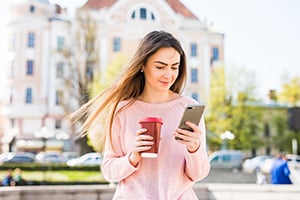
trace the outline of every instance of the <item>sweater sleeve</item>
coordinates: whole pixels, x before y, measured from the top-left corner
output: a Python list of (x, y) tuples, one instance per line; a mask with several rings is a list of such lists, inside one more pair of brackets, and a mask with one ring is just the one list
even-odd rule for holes
[(206, 131), (205, 126), (204, 119), (202, 118), (199, 125), (200, 129), (201, 130), (203, 135), (199, 149), (195, 152), (193, 153), (189, 153), (186, 149), (186, 161), (185, 172), (188, 177), (193, 181), (199, 181), (206, 177), (208, 175), (210, 168), (210, 164), (208, 159), (208, 155), (206, 149)]
[(102, 166), (101, 167), (102, 172), (104, 177), (107, 181), (114, 182), (118, 182), (126, 178), (139, 169), (139, 165), (138, 164), (135, 168), (129, 161), (129, 154), (125, 154), (122, 150), (122, 146), (121, 144), (120, 137), (121, 131), (120, 120), (118, 116), (116, 116), (113, 123), (112, 128), (112, 140), (110, 141), (109, 137), (106, 138), (105, 147), (104, 157)]

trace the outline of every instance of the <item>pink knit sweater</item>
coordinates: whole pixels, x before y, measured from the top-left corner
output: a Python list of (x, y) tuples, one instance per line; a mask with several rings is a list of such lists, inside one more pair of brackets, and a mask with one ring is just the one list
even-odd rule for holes
[[(113, 199), (140, 200), (192, 200), (197, 198), (192, 188), (193, 184), (207, 176), (210, 168), (209, 162), (207, 156), (205, 134), (203, 138), (200, 148), (194, 153), (189, 153), (184, 146), (176, 141), (173, 134), (179, 123), (182, 112), (187, 105), (199, 103), (188, 97), (181, 97), (172, 101), (164, 103), (148, 103), (137, 100), (133, 104), (122, 111), (116, 116), (113, 125), (113, 140), (112, 145), (107, 140), (102, 168), (102, 172), (105, 178), (111, 182), (118, 182), (117, 188)], [(143, 158), (136, 168), (130, 164), (128, 156), (132, 152), (133, 144), (136, 132), (140, 127), (139, 120), (145, 117), (160, 117), (164, 120), (161, 130), (161, 138), (158, 158)], [(204, 134), (205, 133), (204, 116), (199, 125)], [(121, 102), (120, 106), (124, 105), (127, 102)]]

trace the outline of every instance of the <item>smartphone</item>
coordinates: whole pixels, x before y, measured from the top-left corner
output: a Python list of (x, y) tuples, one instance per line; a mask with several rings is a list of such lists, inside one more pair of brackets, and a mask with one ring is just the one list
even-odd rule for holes
[(188, 105), (185, 109), (180, 121), (179, 128), (191, 131), (193, 131), (190, 127), (185, 124), (186, 121), (189, 121), (197, 125), (198, 125), (203, 114), (205, 109), (205, 106), (203, 105)]

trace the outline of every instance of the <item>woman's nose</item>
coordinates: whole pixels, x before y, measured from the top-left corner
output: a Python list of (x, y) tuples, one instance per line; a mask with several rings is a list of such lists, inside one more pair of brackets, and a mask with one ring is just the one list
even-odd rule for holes
[(170, 78), (172, 74), (171, 69), (166, 69), (164, 73), (164, 77), (169, 78)]

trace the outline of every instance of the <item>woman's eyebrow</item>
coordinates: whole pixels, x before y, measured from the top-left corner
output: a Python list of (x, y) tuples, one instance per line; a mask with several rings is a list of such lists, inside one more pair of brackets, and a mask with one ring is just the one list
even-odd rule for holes
[[(161, 61), (154, 61), (154, 63), (157, 63), (163, 65), (168, 66), (168, 64)], [(173, 63), (172, 66), (179, 65), (179, 62), (175, 62), (177, 63)]]

